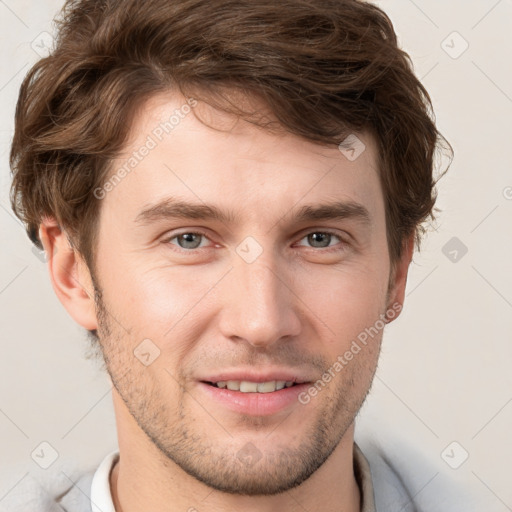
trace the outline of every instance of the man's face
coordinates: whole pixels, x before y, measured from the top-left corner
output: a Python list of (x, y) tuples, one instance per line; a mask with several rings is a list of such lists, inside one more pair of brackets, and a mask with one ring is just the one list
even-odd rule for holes
[[(234, 125), (228, 116), (199, 105), (201, 117), (226, 131), (217, 131), (202, 124), (189, 112), (168, 135), (156, 128), (186, 103), (172, 94), (153, 97), (136, 120), (127, 152), (113, 164), (114, 173), (125, 164), (134, 151), (148, 154), (102, 199), (95, 279), (101, 289), (98, 312), (101, 346), (119, 401), (131, 415), (139, 437), (149, 436), (168, 466), (172, 461), (197, 479), (218, 490), (243, 494), (271, 494), (292, 488), (311, 476), (333, 452), (351, 425), (370, 388), (379, 353), (382, 329), (377, 329), (350, 359), (344, 357), (364, 330), (376, 325), (389, 307), (387, 295), (390, 266), (386, 237), (384, 201), (378, 177), (374, 140), (364, 135), (365, 151), (353, 161), (335, 148), (325, 148), (288, 134), (278, 136), (241, 121)], [(171, 216), (171, 200), (211, 206), (225, 213), (226, 219)], [(306, 216), (298, 218), (305, 205), (314, 208), (343, 202), (342, 215), (332, 218)], [(244, 380), (241, 391), (218, 387), (210, 383)], [(331, 379), (315, 394), (307, 391), (330, 369)], [(269, 381), (306, 382), (274, 391)]]

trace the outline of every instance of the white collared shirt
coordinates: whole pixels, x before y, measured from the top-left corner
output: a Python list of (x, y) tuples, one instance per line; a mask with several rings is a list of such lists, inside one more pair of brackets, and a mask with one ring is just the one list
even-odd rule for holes
[(94, 475), (91, 486), (91, 504), (92, 512), (115, 512), (110, 486), (110, 474), (119, 457), (119, 451), (113, 451), (105, 457), (97, 469)]

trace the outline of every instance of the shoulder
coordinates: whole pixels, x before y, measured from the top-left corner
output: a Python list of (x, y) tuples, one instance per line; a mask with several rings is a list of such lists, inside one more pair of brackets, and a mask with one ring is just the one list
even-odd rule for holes
[(406, 482), (402, 478), (399, 468), (395, 462), (391, 461), (387, 455), (379, 446), (369, 442), (365, 443), (358, 442), (359, 446), (369, 464), (375, 502), (376, 510), (384, 512), (388, 511), (399, 510), (403, 512), (415, 512), (418, 510), (414, 505), (414, 497)]
[(0, 512), (25, 512), (29, 511), (46, 512), (91, 512), (90, 492), (94, 471), (85, 471), (71, 476), (63, 472), (49, 475), (45, 478), (28, 474), (0, 501)]
[(389, 436), (379, 441), (376, 436), (365, 435), (363, 439), (358, 438), (357, 443), (369, 464), (372, 478), (376, 509), (379, 512), (429, 512), (433, 510), (440, 512), (479, 512), (481, 501), (468, 485), (453, 477), (441, 459), (437, 460), (427, 456), (416, 448), (408, 445), (404, 440)]
[(92, 512), (91, 503), (91, 489), (94, 472), (92, 471), (83, 474), (79, 479), (60, 496), (58, 497), (58, 501), (61, 507), (68, 512)]

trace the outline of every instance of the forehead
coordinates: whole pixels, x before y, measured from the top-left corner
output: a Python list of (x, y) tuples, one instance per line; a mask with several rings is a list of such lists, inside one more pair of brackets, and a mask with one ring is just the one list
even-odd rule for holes
[[(195, 102), (176, 93), (169, 92), (153, 96), (142, 105), (133, 120), (129, 139), (122, 154), (112, 162), (111, 175), (122, 174), (108, 196), (108, 202), (119, 208), (131, 210), (130, 218), (135, 219), (133, 213), (170, 194), (198, 202), (230, 204), (237, 215), (251, 215), (255, 208), (263, 219), (274, 206), (284, 214), (297, 204), (339, 199), (365, 204), (373, 215), (383, 216), (383, 201), (378, 174), (375, 142), (368, 133), (351, 134), (343, 152), (337, 147), (326, 147), (284, 131), (274, 133), (215, 109), (202, 102)], [(240, 100), (247, 107), (265, 109), (253, 98)]]

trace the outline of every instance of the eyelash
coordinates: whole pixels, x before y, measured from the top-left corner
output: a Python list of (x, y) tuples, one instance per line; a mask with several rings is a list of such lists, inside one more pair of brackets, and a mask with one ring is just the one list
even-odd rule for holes
[[(308, 236), (312, 234), (317, 233), (325, 234), (337, 237), (340, 241), (342, 247), (337, 247), (339, 244), (332, 246), (322, 248), (308, 247), (311, 249), (315, 249), (321, 252), (325, 252), (342, 251), (347, 243), (339, 234), (333, 231), (329, 230), (313, 230), (306, 233), (302, 236), (300, 240), (302, 240)], [(177, 238), (182, 235), (187, 234), (191, 234), (200, 235), (208, 239), (209, 239), (208, 235), (206, 232), (199, 230), (193, 231), (184, 231), (175, 234), (171, 237), (166, 237), (163, 241), (164, 243), (176, 246), (172, 250), (183, 253), (193, 253), (200, 250), (205, 248), (200, 248), (186, 249), (182, 248), (177, 245), (171, 243), (171, 241)]]

